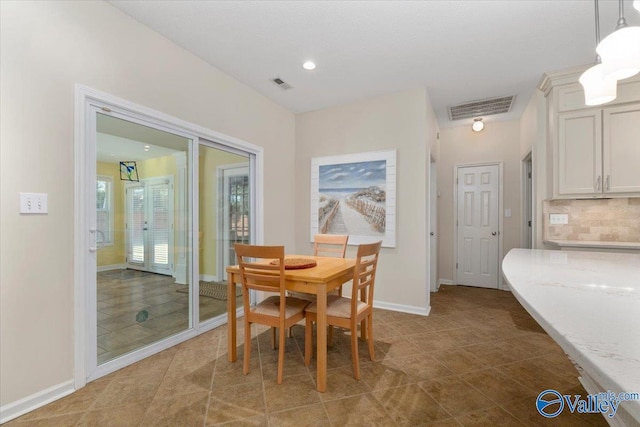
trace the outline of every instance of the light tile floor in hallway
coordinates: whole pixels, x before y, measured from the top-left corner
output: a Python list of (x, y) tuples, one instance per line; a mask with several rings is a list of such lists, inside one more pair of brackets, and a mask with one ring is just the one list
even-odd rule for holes
[(378, 310), (374, 314), (376, 362), (369, 361), (365, 342), (360, 345), (362, 380), (357, 382), (352, 376), (349, 337), (337, 330), (334, 347), (328, 351), (328, 391), (320, 394), (315, 389), (315, 366), (305, 367), (303, 360), (304, 326), (294, 326), (293, 338), (287, 339), (284, 380), (281, 385), (276, 384), (277, 352), (271, 349), (268, 331), (264, 328), (254, 330), (250, 374), (242, 374), (242, 346), (236, 363), (227, 362), (226, 326), (216, 329), (93, 382), (77, 392), (8, 423), (7, 427), (42, 426), (208, 426), (212, 425), (281, 426), (410, 426), (427, 425), (450, 426), (560, 425), (575, 426), (607, 425), (602, 415), (575, 415), (565, 410), (558, 418), (545, 419), (535, 410), (535, 398), (543, 390), (551, 388), (566, 394), (587, 394), (578, 382), (576, 369), (562, 351), (524, 310), (508, 291), (443, 286), (439, 293), (432, 294), (432, 312), (428, 317)]

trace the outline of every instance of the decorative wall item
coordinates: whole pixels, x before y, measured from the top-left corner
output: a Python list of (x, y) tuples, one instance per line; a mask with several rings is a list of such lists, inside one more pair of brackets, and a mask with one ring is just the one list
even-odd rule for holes
[(137, 166), (135, 161), (121, 161), (120, 164), (120, 179), (124, 181), (128, 181), (139, 182)]
[(316, 234), (348, 234), (350, 246), (382, 240), (383, 247), (396, 247), (396, 150), (379, 151), (317, 158), (311, 158), (311, 228), (310, 237), (312, 242)]

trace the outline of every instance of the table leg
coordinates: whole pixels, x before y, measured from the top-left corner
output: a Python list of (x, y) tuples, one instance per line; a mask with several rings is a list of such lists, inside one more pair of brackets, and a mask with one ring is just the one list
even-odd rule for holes
[(318, 309), (317, 314), (317, 389), (320, 392), (325, 392), (327, 385), (327, 317), (327, 297), (326, 284), (318, 285), (317, 292), (317, 300), (316, 300)]
[(227, 299), (227, 310), (228, 322), (227, 326), (228, 344), (228, 358), (229, 362), (235, 362), (237, 358), (236, 337), (237, 328), (236, 321), (236, 289), (235, 291), (236, 286), (233, 280), (233, 274), (228, 272)]

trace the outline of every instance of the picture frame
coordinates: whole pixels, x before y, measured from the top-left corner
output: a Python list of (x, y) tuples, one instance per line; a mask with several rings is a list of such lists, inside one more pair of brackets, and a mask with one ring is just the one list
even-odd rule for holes
[(120, 180), (125, 181), (135, 182), (139, 182), (138, 171), (137, 166), (135, 161), (120, 161)]
[(382, 247), (396, 247), (396, 149), (323, 157), (311, 158), (310, 221), (310, 238), (313, 242), (315, 234), (349, 234), (348, 245), (355, 245), (375, 242), (382, 240)]

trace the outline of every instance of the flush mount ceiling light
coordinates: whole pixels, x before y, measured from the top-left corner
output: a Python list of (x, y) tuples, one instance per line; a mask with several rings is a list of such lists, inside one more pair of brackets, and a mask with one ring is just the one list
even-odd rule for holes
[(597, 46), (596, 50), (602, 59), (604, 78), (608, 80), (620, 80), (628, 78), (640, 72), (640, 27), (634, 26), (628, 26), (624, 17), (624, 5), (623, 0), (619, 0), (619, 19), (615, 31), (608, 36)]
[(312, 61), (305, 61), (302, 66), (305, 70), (310, 71), (314, 70), (316, 68), (316, 64)]
[[(604, 77), (604, 71), (600, 56), (596, 55), (595, 65), (584, 72), (579, 79), (584, 89), (585, 101), (585, 105), (600, 105), (614, 100), (617, 95), (617, 81), (613, 80), (606, 80)], [(600, 37), (599, 30), (599, 15), (598, 0), (594, 0), (595, 10), (596, 47), (598, 45)]]
[(475, 132), (479, 132), (483, 130), (484, 128), (484, 124), (482, 120), (484, 119), (480, 118), (476, 118), (475, 120), (474, 118), (474, 122), (472, 125), (472, 130)]

